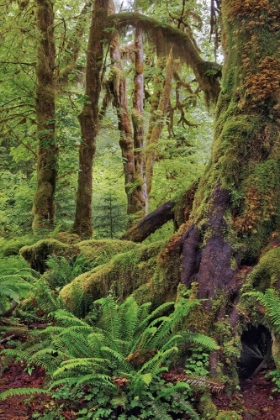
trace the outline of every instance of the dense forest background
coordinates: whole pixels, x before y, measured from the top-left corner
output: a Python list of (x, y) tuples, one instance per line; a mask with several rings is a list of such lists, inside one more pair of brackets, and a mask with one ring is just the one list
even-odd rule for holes
[[(28, 418), (127, 419), (198, 419), (241, 420), (244, 409), (238, 395), (242, 378), (255, 377), (266, 368), (278, 388), (279, 384), (280, 348), (279, 254), (280, 202), (279, 152), (280, 100), (279, 5), (277, 0), (233, 0), (129, 1), (98, 0), (78, 3), (46, 0), (0, 1), (0, 84), (0, 146), (1, 150), (0, 211), (0, 309), (3, 364), (1, 374), (19, 368), (35, 376), (31, 388), (14, 385), (2, 388), (1, 400), (29, 398)], [(216, 396), (235, 395), (232, 407), (219, 406)], [(34, 410), (38, 393), (42, 399), (40, 407)]]
[[(1, 85), (1, 152), (2, 156), (1, 171), (1, 236), (8, 237), (15, 232), (21, 235), (30, 233), (33, 218), (32, 209), (37, 180), (36, 165), (40, 158), (38, 143), (41, 132), (50, 128), (38, 129), (38, 80), (37, 76), (38, 44), (42, 35), (34, 19), (35, 5), (21, 6), (14, 4), (10, 6), (3, 4), (2, 32), (1, 63), (2, 74)], [(141, 152), (148, 161), (148, 154), (153, 155), (153, 175), (149, 206), (150, 211), (187, 189), (200, 174), (209, 157), (212, 138), (212, 120), (211, 111), (207, 111), (203, 101), (203, 97), (192, 73), (178, 58), (171, 59), (173, 68), (168, 70), (167, 57), (157, 58), (156, 48), (144, 38), (143, 79), (144, 98), (142, 102), (143, 130)], [(56, 53), (52, 71), (52, 81), (54, 93), (55, 144), (47, 145), (57, 149), (55, 201), (55, 219), (50, 222), (50, 216), (45, 217), (50, 229), (60, 224), (60, 230), (70, 230), (75, 216), (75, 203), (77, 195), (79, 166), (79, 146), (82, 141), (81, 131), (78, 118), (87, 99), (85, 91), (86, 54), (91, 8), (90, 4), (85, 6), (54, 4), (54, 40)], [(93, 175), (92, 200), (94, 237), (118, 237), (126, 230), (129, 219), (126, 213), (136, 212), (128, 208), (125, 189), (135, 189), (136, 179), (127, 183), (128, 171), (126, 165), (127, 159), (119, 144), (124, 134), (118, 124), (117, 106), (113, 99), (110, 85), (114, 64), (107, 46), (102, 64), (102, 84), (99, 107), (102, 113), (97, 133)], [(187, 28), (192, 22), (199, 37), (199, 47), (207, 59), (214, 57), (214, 46), (210, 44), (209, 25), (207, 21), (208, 4), (173, 5), (170, 11), (165, 4), (144, 6), (153, 18), (157, 13), (174, 15), (163, 19), (177, 27), (182, 15)], [(119, 40), (122, 70), (125, 80), (126, 110), (131, 121), (134, 106), (132, 98), (135, 87), (135, 60), (134, 33), (132, 28)], [(147, 151), (143, 150), (155, 127), (159, 130)], [(130, 127), (130, 147), (134, 149), (132, 127)], [(166, 71), (171, 71), (170, 80), (166, 80)], [(122, 8), (123, 12), (130, 10), (128, 5)], [(166, 94), (166, 105), (159, 102), (164, 100)]]

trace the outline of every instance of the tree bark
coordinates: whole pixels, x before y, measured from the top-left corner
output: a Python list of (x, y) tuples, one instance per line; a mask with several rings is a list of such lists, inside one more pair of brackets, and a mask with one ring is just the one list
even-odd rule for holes
[[(154, 87), (155, 91), (153, 97), (153, 102), (152, 106), (148, 132), (146, 140), (145, 163), (145, 167), (144, 172), (145, 174), (147, 193), (149, 197), (152, 187), (153, 171), (154, 163), (157, 155), (156, 148), (162, 132), (165, 117), (167, 113), (172, 85), (173, 67), (173, 57), (171, 51), (166, 63), (166, 71), (163, 88), (159, 85), (163, 82), (157, 77), (155, 79), (155, 85)], [(158, 67), (161, 68), (161, 61), (160, 59)]]
[(39, 33), (37, 70), (36, 101), (37, 131), (38, 140), (37, 165), (37, 185), (33, 203), (33, 207), (34, 217), (32, 227), (34, 232), (52, 229), (54, 222), (54, 196), (56, 184), (58, 149), (55, 136), (55, 86), (54, 79), (55, 57), (54, 28), (54, 20), (53, 5), (51, 1), (47, 0), (36, 0), (36, 11), (37, 25)]
[(144, 138), (143, 115), (143, 99), (144, 89), (143, 66), (143, 48), (142, 37), (136, 29), (135, 56), (135, 72), (134, 83), (133, 106), (132, 119), (130, 113), (128, 106), (126, 77), (123, 71), (119, 46), (119, 37), (116, 31), (111, 41), (111, 47), (110, 52), (113, 65), (112, 72), (111, 86), (113, 98), (113, 104), (117, 110), (118, 122), (118, 127), (120, 135), (120, 145), (122, 153), (125, 183), (125, 188), (127, 199), (127, 215), (133, 215), (133, 219), (129, 220), (128, 225), (135, 223), (135, 217), (141, 218), (145, 215), (146, 201), (144, 192), (145, 188), (143, 178), (143, 144)]
[(137, 183), (134, 193), (134, 199), (132, 204), (133, 214), (137, 213), (138, 218), (141, 218), (148, 213), (148, 203), (147, 186), (144, 180), (144, 62), (143, 39), (142, 31), (138, 26), (135, 30), (135, 68), (134, 83), (133, 102), (132, 121), (134, 133), (134, 150), (135, 172), (135, 176)]
[(280, 123), (280, 88), (279, 19), (280, 7), (278, 2), (271, 0), (260, 3), (253, 0), (242, 2), (222, 0), (223, 45), (225, 56), (221, 91), (217, 108), (215, 133), (211, 161), (199, 184), (188, 222), (181, 226), (178, 233), (168, 243), (164, 252), (165, 264), (180, 250), (182, 267), (181, 272), (181, 282), (195, 291), (197, 297), (207, 300), (203, 304), (204, 309), (199, 317), (192, 320), (194, 327), (202, 330), (215, 337), (221, 346), (221, 350), (211, 358), (212, 375), (221, 375), (220, 365), (236, 386), (236, 371), (234, 367), (240, 351), (240, 334), (250, 319), (257, 319), (254, 311), (243, 318), (241, 308), (237, 306), (241, 292), (241, 287), (247, 279), (243, 269), (244, 265), (252, 267), (257, 263), (261, 253), (279, 230), (280, 226), (280, 163), (279, 133)]
[(104, 23), (108, 15), (109, 0), (96, 0), (94, 3), (87, 53), (85, 103), (79, 118), (81, 129), (82, 139), (79, 151), (79, 171), (75, 218), (72, 230), (83, 238), (89, 238), (92, 234), (92, 169), (96, 146), (96, 138), (99, 127), (99, 109), (98, 105), (101, 87), (101, 77), (103, 62), (103, 55)]

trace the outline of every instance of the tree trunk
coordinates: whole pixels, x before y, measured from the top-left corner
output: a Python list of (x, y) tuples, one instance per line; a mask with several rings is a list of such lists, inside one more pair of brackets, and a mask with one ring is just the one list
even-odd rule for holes
[(55, 92), (54, 79), (55, 57), (54, 28), (54, 20), (53, 5), (51, 1), (47, 0), (36, 0), (36, 14), (38, 31), (39, 31), (37, 72), (36, 99), (36, 108), (38, 137), (37, 170), (37, 186), (33, 203), (33, 207), (34, 217), (32, 227), (34, 232), (46, 229), (48, 230), (52, 228), (54, 223), (54, 195), (56, 186), (58, 149), (56, 144), (55, 131)]
[(137, 183), (134, 193), (134, 199), (132, 205), (134, 209), (133, 214), (138, 213), (139, 219), (148, 213), (148, 204), (147, 187), (144, 181), (144, 62), (143, 39), (142, 30), (136, 26), (135, 31), (135, 66), (134, 85), (133, 102), (132, 121), (134, 133), (134, 150), (135, 172), (135, 176)]
[[(168, 107), (172, 85), (173, 67), (173, 59), (171, 51), (165, 66), (166, 73), (163, 87), (162, 85), (163, 81), (159, 74), (155, 78), (154, 93), (152, 99), (151, 115), (149, 123), (149, 127), (146, 141), (145, 164), (145, 170), (144, 168), (146, 182), (147, 194), (150, 195), (152, 187), (153, 169), (157, 153), (156, 152), (157, 145), (162, 131)], [(158, 69), (161, 69), (162, 65), (162, 59), (159, 59), (158, 64)]]
[(117, 111), (118, 123), (118, 128), (120, 136), (119, 142), (122, 154), (125, 183), (125, 188), (127, 199), (127, 214), (131, 214), (134, 210), (133, 199), (133, 193), (135, 188), (134, 146), (132, 128), (130, 113), (128, 108), (126, 78), (122, 66), (119, 48), (119, 37), (117, 32), (115, 32), (111, 42), (110, 52), (113, 65), (112, 70), (112, 86), (113, 104)]
[(280, 8), (279, 3), (273, 0), (238, 2), (230, 0), (222, 0), (223, 45), (225, 56), (221, 93), (218, 102), (215, 133), (211, 161), (198, 187), (189, 220), (181, 226), (178, 233), (169, 242), (164, 252), (165, 258), (172, 259), (172, 255), (180, 249), (182, 265), (181, 282), (187, 286), (195, 289), (198, 297), (207, 300), (203, 303), (204, 311), (192, 321), (194, 326), (214, 336), (221, 346), (221, 352), (212, 357), (211, 364), (213, 374), (220, 374), (219, 366), (223, 366), (224, 372), (234, 379), (234, 364), (240, 351), (240, 326), (255, 318), (255, 312), (247, 315), (247, 321), (237, 309), (241, 286), (246, 280), (243, 269), (244, 265), (255, 266), (264, 247), (276, 236), (280, 226), (280, 149), (279, 145), (280, 111), (280, 89), (279, 18)]
[[(122, 153), (127, 201), (127, 215), (133, 215), (133, 219), (128, 222), (129, 226), (135, 222), (135, 217), (142, 218), (145, 214), (146, 201), (145, 198), (145, 188), (143, 178), (143, 139), (144, 135), (143, 118), (143, 99), (144, 89), (143, 66), (143, 50), (142, 37), (136, 29), (135, 58), (135, 67), (134, 88), (133, 103), (132, 122), (128, 106), (126, 79), (123, 71), (119, 47), (119, 38), (116, 31), (111, 41), (111, 58), (113, 63), (111, 84), (113, 99), (113, 104), (117, 110), (118, 122), (118, 127), (120, 135), (120, 145)], [(134, 134), (132, 131), (132, 123), (133, 124)]]
[(98, 105), (101, 87), (101, 76), (103, 61), (103, 39), (105, 38), (103, 32), (105, 19), (108, 15), (109, 0), (96, 0), (94, 3), (87, 53), (85, 103), (82, 112), (79, 117), (79, 121), (81, 126), (82, 141), (79, 150), (79, 167), (78, 186), (76, 202), (76, 209), (74, 225), (72, 231), (84, 238), (89, 238), (92, 234), (92, 169), (96, 146), (96, 138), (99, 127), (99, 109)]

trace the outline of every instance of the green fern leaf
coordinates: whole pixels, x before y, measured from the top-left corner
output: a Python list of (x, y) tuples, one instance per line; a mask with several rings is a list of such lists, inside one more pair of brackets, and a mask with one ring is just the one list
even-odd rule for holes
[(50, 392), (49, 391), (35, 388), (12, 388), (0, 394), (0, 400), (2, 400), (6, 399), (10, 397), (19, 396), (25, 396), (23, 395), (29, 396), (35, 394), (49, 394), (50, 396)]

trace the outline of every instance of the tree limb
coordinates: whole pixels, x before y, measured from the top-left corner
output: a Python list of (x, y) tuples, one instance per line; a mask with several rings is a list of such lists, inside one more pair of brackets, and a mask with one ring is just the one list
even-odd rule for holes
[(167, 24), (139, 13), (121, 13), (108, 16), (106, 25), (109, 35), (113, 28), (118, 30), (125, 29), (129, 26), (140, 27), (145, 33), (149, 35), (149, 39), (155, 44), (158, 54), (168, 56), (171, 46), (174, 56), (182, 59), (193, 71), (200, 87), (204, 93), (206, 102), (209, 106), (210, 102), (216, 103), (220, 89), (220, 85), (218, 79), (221, 75), (221, 68), (220, 64), (204, 61), (201, 57), (197, 48), (191, 39), (188, 34)]
[(174, 213), (173, 209), (174, 205), (174, 202), (168, 201), (149, 214), (130, 229), (122, 235), (121, 240), (129, 240), (135, 242), (141, 242), (154, 232), (164, 224), (168, 221), (174, 219)]

